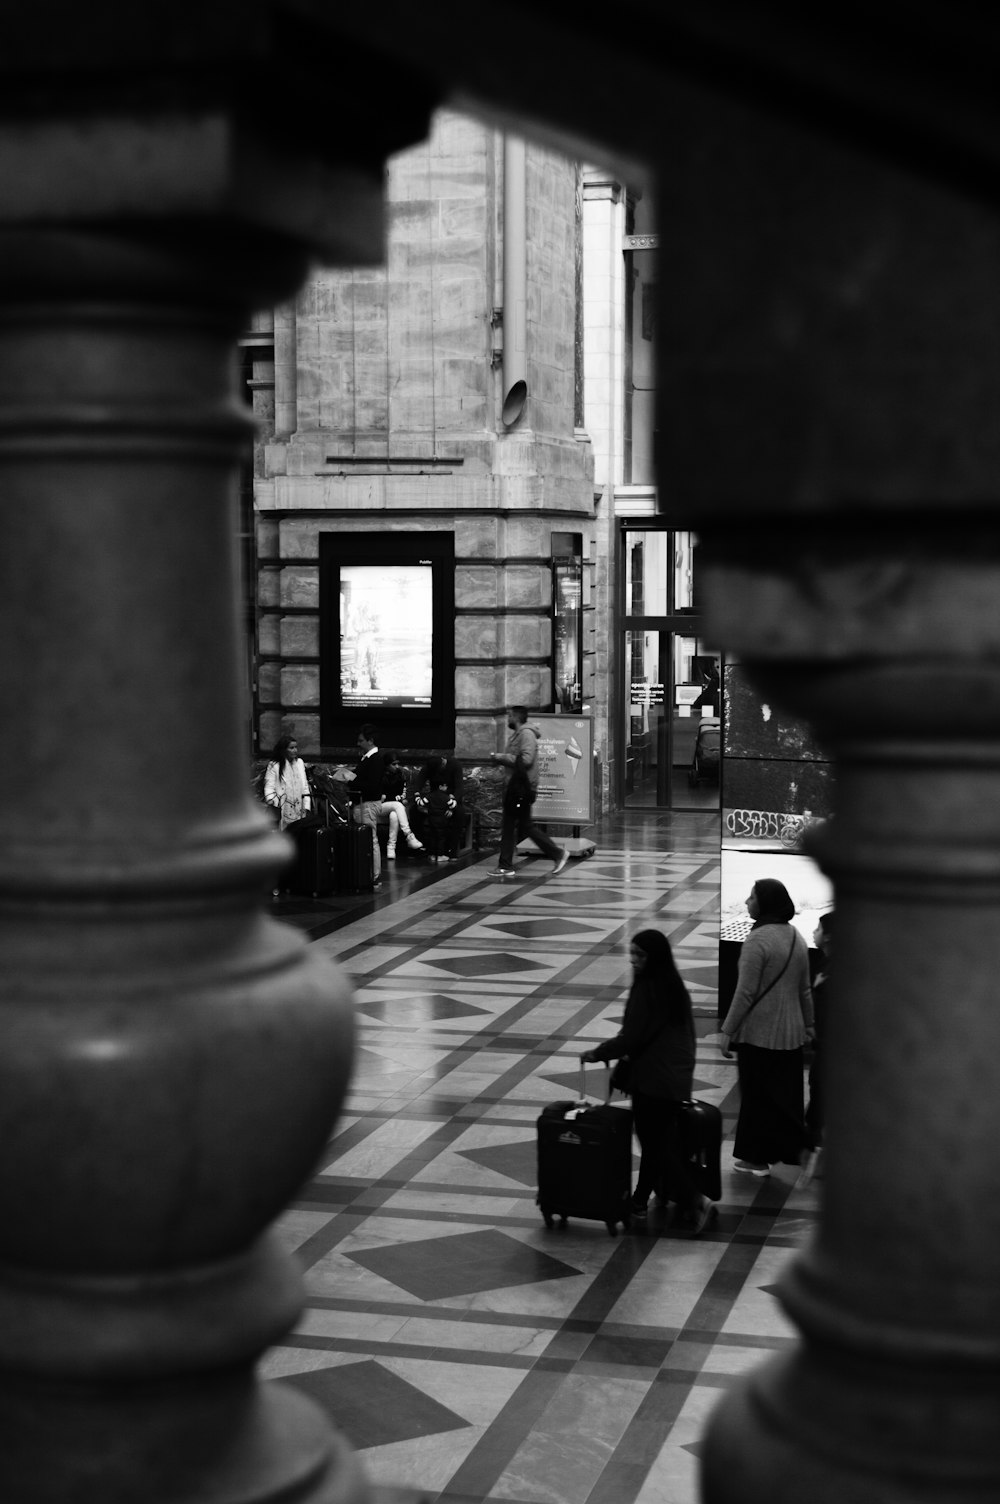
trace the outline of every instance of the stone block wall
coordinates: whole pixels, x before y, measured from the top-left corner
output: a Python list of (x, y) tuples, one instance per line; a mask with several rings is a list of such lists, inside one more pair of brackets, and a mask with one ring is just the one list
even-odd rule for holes
[[(264, 756), (281, 733), (294, 730), (306, 759), (348, 756), (354, 751), (320, 745), (320, 537), (331, 532), (450, 530), (455, 538), (455, 753), (469, 769), (504, 741), (503, 706), (513, 702), (545, 710), (552, 706), (552, 533), (582, 533), (588, 558), (595, 558), (593, 465), (588, 442), (574, 427), (577, 166), (535, 144), (527, 149), (528, 254), (528, 398), (524, 414), (509, 431), (500, 422), (501, 385), (494, 332), (502, 327), (502, 137), (479, 122), (442, 112), (427, 142), (390, 160), (386, 266), (316, 271), (294, 302), (275, 312), (274, 328), (282, 334), (282, 359), (275, 361), (274, 411), (294, 415), (294, 426), (268, 434), (254, 487), (257, 518), (257, 750)], [(604, 693), (596, 674), (594, 613), (585, 622), (584, 697), (597, 707)]]

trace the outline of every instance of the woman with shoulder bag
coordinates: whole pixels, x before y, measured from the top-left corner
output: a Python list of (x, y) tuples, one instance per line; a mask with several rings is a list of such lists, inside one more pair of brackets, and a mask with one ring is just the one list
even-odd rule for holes
[(311, 810), (311, 797), (304, 762), (298, 755), (298, 745), (295, 737), (283, 736), (277, 742), (265, 773), (264, 802), (278, 813), (278, 823), (281, 830), (300, 819)]
[(657, 930), (645, 930), (636, 934), (629, 947), (633, 976), (620, 1033), (611, 1040), (581, 1054), (584, 1063), (628, 1059), (628, 1082), (620, 1086), (620, 1065), (612, 1084), (631, 1095), (634, 1126), (641, 1150), (639, 1172), (629, 1211), (631, 1219), (645, 1219), (649, 1197), (669, 1182), (678, 1210), (678, 1220), (696, 1234), (702, 1231), (715, 1208), (711, 1200), (697, 1192), (680, 1146), (679, 1105), (690, 1099), (695, 1058), (695, 1034), (690, 997), (676, 967), (668, 938)]
[(720, 1032), (724, 1035), (723, 1054), (730, 1057), (736, 1047), (741, 1100), (734, 1145), (734, 1170), (764, 1178), (773, 1163), (799, 1164), (807, 1144), (804, 1116), (803, 1047), (813, 1036), (813, 1007), (806, 942), (790, 923), (795, 907), (783, 883), (772, 878), (756, 881), (747, 900), (747, 911), (754, 924), (741, 949), (736, 990)]

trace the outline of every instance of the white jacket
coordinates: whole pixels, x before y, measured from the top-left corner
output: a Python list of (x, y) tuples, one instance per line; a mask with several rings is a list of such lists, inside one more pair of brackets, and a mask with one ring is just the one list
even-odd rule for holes
[(269, 763), (266, 770), (264, 786), (265, 803), (280, 810), (280, 827), (281, 831), (312, 809), (304, 761), (299, 758), (286, 762), (284, 776), (280, 777), (276, 760)]

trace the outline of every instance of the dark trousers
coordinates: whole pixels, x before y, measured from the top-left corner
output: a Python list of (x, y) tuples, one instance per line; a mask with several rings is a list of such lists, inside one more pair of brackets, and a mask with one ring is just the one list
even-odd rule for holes
[(737, 1050), (741, 1102), (734, 1143), (734, 1157), (759, 1164), (787, 1163), (798, 1164), (807, 1141), (804, 1117), (803, 1052), (801, 1048), (793, 1050), (773, 1050), (740, 1043)]
[(822, 1142), (824, 1113), (824, 1095), (822, 1059), (818, 1048), (814, 1047), (815, 1051), (808, 1075), (808, 1086), (809, 1096), (805, 1116), (805, 1123), (808, 1145), (812, 1149), (819, 1148)]
[(682, 1150), (679, 1119), (680, 1103), (649, 1096), (635, 1091), (632, 1095), (633, 1124), (640, 1148), (640, 1166), (634, 1193), (635, 1200), (644, 1204), (654, 1191), (661, 1199), (675, 1201), (682, 1212), (693, 1210), (697, 1198), (696, 1190), (690, 1168)]
[(561, 848), (531, 820), (531, 806), (525, 802), (511, 809), (505, 802), (503, 809), (499, 867), (513, 867), (515, 844), (522, 840), (531, 838), (544, 854), (555, 862), (561, 854)]

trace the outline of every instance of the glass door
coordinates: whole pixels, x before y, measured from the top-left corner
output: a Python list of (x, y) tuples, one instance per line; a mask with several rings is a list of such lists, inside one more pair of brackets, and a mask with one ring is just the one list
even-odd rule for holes
[(695, 606), (695, 554), (691, 535), (666, 529), (630, 528), (623, 529), (623, 580), (624, 786), (621, 799), (627, 808), (652, 807), (718, 809), (720, 801), (721, 751), (721, 667), (719, 656), (705, 647)]

